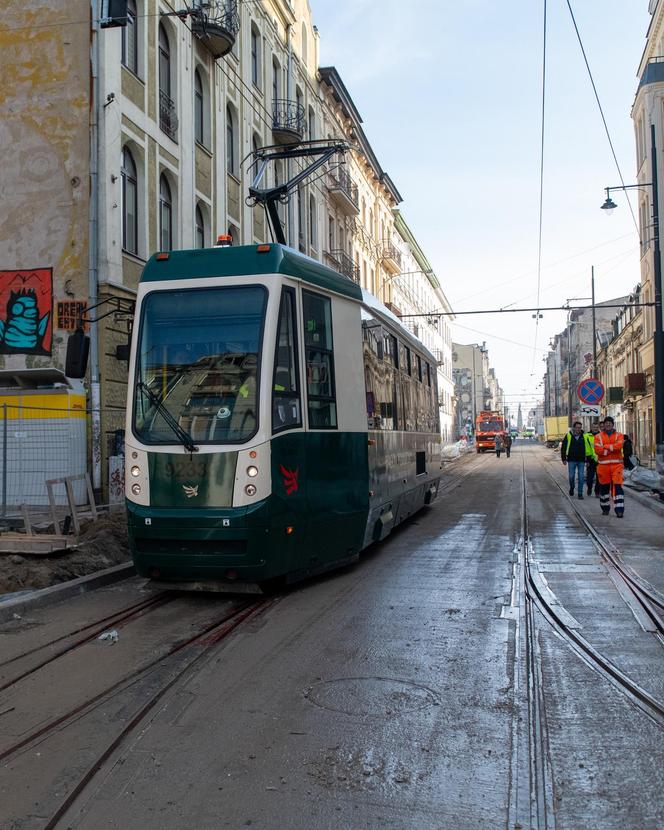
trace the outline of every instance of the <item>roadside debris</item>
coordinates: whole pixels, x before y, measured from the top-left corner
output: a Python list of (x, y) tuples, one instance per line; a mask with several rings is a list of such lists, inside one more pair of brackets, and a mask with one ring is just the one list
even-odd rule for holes
[(112, 644), (117, 643), (119, 639), (118, 631), (114, 629), (103, 633), (98, 637), (98, 640), (110, 642)]

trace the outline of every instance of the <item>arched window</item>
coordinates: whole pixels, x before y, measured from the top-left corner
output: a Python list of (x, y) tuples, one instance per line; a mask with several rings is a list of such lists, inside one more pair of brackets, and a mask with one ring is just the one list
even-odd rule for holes
[(235, 121), (232, 108), (228, 105), (226, 109), (226, 168), (228, 173), (235, 175), (236, 171), (236, 157), (237, 153), (236, 146)]
[(309, 201), (309, 221), (310, 243), (313, 248), (318, 248), (317, 230), (318, 230), (316, 201), (314, 196), (310, 194)]
[(159, 233), (160, 251), (166, 251), (171, 250), (173, 241), (172, 232), (172, 201), (171, 190), (166, 177), (163, 173), (160, 178), (159, 197)]
[(251, 58), (251, 75), (253, 85), (260, 89), (261, 87), (261, 38), (258, 30), (252, 23), (250, 36)]
[(302, 25), (301, 34), (302, 43), (301, 48), (302, 60), (306, 68), (308, 61), (308, 51), (307, 32), (306, 25), (303, 21)]
[(159, 28), (159, 93), (165, 95), (170, 99), (171, 97), (171, 57), (169, 40), (164, 25), (160, 23)]
[(127, 10), (126, 25), (122, 30), (122, 64), (136, 75), (138, 74), (138, 54), (137, 31), (137, 8), (135, 0), (128, 0), (127, 5)]
[(124, 147), (122, 152), (121, 167), (122, 232), (122, 246), (125, 251), (138, 255), (138, 218), (137, 214), (138, 202), (137, 179), (136, 166), (131, 153), (128, 148)]
[(205, 248), (206, 244), (206, 237), (204, 216), (200, 205), (197, 205), (195, 212), (195, 244), (197, 248)]
[(194, 118), (195, 140), (201, 144), (205, 145), (205, 133), (206, 127), (204, 90), (203, 85), (199, 71), (196, 69), (194, 75)]
[(279, 61), (275, 58), (273, 58), (272, 67), (272, 94), (273, 102), (280, 99), (281, 80), (280, 75), (281, 71)]

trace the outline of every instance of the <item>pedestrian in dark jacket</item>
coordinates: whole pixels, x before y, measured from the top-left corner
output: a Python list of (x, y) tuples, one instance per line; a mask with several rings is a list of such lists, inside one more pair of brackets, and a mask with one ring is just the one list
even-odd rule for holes
[(562, 463), (568, 467), (569, 485), (569, 494), (573, 496), (575, 487), (575, 480), (578, 472), (578, 498), (583, 500), (583, 492), (585, 476), (585, 467), (587, 451), (587, 445), (585, 440), (581, 422), (575, 421), (572, 428), (563, 439), (561, 443), (561, 455)]
[(632, 470), (635, 466), (631, 459), (634, 453), (633, 446), (631, 439), (628, 434), (624, 434), (623, 453), (623, 464), (625, 469)]
[(495, 439), (495, 451), (498, 458), (500, 458), (501, 453), (504, 447), (503, 438), (501, 434), (496, 434)]
[(504, 444), (506, 452), (506, 457), (509, 458), (511, 453), (512, 439), (510, 433), (505, 433), (504, 440)]

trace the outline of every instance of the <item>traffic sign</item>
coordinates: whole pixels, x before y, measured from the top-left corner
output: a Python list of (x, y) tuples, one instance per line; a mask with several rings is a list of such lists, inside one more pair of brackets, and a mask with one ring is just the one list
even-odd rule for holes
[(596, 417), (600, 417), (600, 405), (594, 405), (581, 403), (579, 410), (579, 415), (583, 416)]
[(597, 378), (588, 378), (579, 383), (577, 390), (578, 398), (585, 404), (594, 405), (600, 403), (604, 397), (605, 392), (603, 384)]

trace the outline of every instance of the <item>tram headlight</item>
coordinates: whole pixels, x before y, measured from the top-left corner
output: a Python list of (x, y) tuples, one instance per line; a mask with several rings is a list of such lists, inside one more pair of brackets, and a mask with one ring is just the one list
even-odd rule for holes
[(131, 488), (131, 490), (132, 494), (137, 496), (140, 495), (141, 491), (141, 487), (139, 483), (134, 483)]
[(256, 486), (252, 484), (248, 484), (245, 488), (244, 487), (246, 495), (250, 496), (254, 496), (256, 494), (257, 490)]
[(132, 466), (130, 471), (132, 476), (134, 477), (138, 477), (140, 475), (141, 471), (139, 466), (135, 465), (133, 466)]
[(247, 475), (252, 478), (257, 476), (258, 475), (258, 471), (257, 467), (253, 466), (249, 466), (246, 471)]

